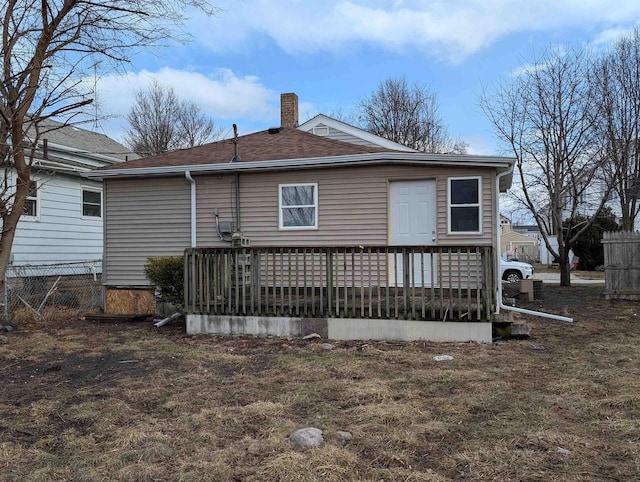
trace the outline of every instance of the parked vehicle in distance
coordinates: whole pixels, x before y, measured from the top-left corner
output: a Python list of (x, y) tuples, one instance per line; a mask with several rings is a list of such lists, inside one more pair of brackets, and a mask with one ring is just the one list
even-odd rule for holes
[(510, 261), (502, 257), (500, 258), (501, 274), (501, 279), (508, 282), (516, 282), (523, 279), (533, 278), (534, 267), (528, 263), (517, 261)]

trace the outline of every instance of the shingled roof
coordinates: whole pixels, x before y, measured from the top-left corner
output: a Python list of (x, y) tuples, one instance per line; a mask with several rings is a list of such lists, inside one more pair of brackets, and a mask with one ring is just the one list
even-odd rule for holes
[[(126, 147), (105, 135), (75, 126), (55, 121), (51, 119), (40, 122), (41, 140), (46, 138), (49, 143), (68, 147), (75, 150), (84, 152), (88, 155), (96, 154), (122, 160), (139, 158), (139, 156)], [(35, 136), (35, 130), (29, 132), (27, 137), (33, 139)]]
[[(252, 134), (237, 137), (238, 162), (248, 162), (328, 157), (353, 155), (383, 152), (400, 152), (387, 149), (364, 146), (343, 142), (316, 135), (293, 128), (276, 128), (257, 132)], [(229, 163), (234, 156), (235, 148), (233, 138), (186, 149), (174, 151), (159, 155), (136, 159), (106, 168), (110, 170), (179, 166), (188, 166)]]

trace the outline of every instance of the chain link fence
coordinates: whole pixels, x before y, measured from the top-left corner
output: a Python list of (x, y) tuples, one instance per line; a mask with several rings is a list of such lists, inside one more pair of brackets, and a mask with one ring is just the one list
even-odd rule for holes
[(39, 265), (10, 265), (6, 273), (4, 299), (4, 319), (12, 319), (18, 311), (26, 311), (40, 318), (48, 308), (61, 308), (88, 311), (100, 310), (102, 303), (102, 291), (101, 282), (102, 264), (100, 260), (93, 261)]

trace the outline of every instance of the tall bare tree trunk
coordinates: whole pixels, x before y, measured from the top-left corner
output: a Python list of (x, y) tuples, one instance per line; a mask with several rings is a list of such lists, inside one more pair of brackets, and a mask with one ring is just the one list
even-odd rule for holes
[(563, 242), (559, 247), (559, 259), (560, 281), (560, 286), (571, 286), (570, 275), (570, 267), (569, 252), (566, 248), (565, 244)]
[[(188, 35), (184, 29), (188, 11), (198, 11), (211, 16), (219, 10), (207, 0), (36, 0), (10, 0), (2, 3), (1, 10), (0, 69), (3, 75), (0, 84), (0, 161), (4, 170), (4, 179), (0, 181), (0, 218), (2, 225), (0, 236), (0, 288), (2, 286), (9, 263), (17, 226), (23, 211), (29, 190), (30, 174), (34, 151), (40, 134), (39, 127), (44, 120), (53, 116), (67, 122), (92, 102), (92, 93), (80, 80), (91, 71), (94, 76), (102, 58), (109, 58), (111, 68), (129, 61), (134, 53), (168, 39), (187, 40)], [(14, 180), (8, 176), (15, 172), (17, 176), (14, 187)]]
[[(11, 250), (16, 232), (16, 228), (22, 214), (28, 192), (30, 177), (30, 167), (26, 161), (24, 148), (22, 143), (13, 146), (13, 153), (14, 165), (17, 175), (16, 189), (13, 203), (11, 207), (4, 212), (2, 220), (2, 232), (0, 235), (0, 293), (4, 292), (5, 277), (11, 257)], [(12, 129), (21, 133), (23, 127), (21, 123), (17, 122), (12, 125)]]

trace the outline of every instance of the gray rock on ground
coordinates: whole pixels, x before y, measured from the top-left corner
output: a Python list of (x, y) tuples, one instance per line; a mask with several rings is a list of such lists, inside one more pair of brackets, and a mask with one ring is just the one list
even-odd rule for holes
[(308, 427), (296, 430), (289, 438), (291, 442), (298, 446), (303, 447), (319, 447), (323, 441), (322, 430), (314, 427)]

